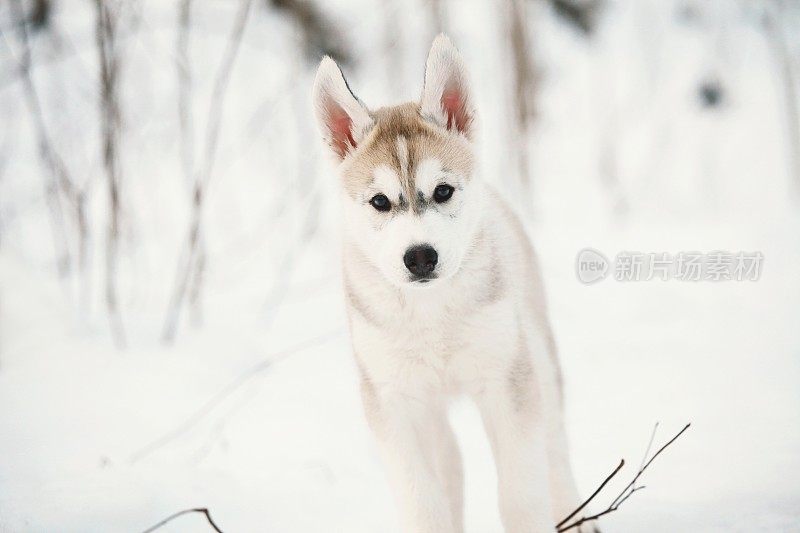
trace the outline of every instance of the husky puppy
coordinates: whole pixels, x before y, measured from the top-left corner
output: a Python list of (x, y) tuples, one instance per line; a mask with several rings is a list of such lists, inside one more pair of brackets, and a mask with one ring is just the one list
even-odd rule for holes
[(497, 193), (475, 176), (474, 118), (476, 113), (462, 58), (446, 36), (437, 36), (428, 55), (421, 101), (371, 110), (353, 95), (336, 63), (326, 56), (320, 64), (313, 89), (313, 101), (321, 133), (336, 162), (341, 184), (344, 220), (344, 282), (352, 338), (367, 421), (376, 438), (396, 498), (403, 531), (417, 533), (453, 533), (463, 531), (463, 478), (460, 454), (446, 416), (447, 398), (464, 393), (477, 402), (496, 462), (500, 511), (507, 533), (548, 533), (580, 503), (571, 471), (564, 428), (560, 370), (545, 307), (545, 300), (536, 258), (522, 224)]

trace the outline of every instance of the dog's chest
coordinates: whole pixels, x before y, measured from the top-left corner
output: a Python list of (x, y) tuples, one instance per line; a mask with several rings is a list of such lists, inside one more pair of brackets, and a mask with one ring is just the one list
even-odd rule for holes
[(469, 308), (457, 297), (432, 298), (422, 293), (419, 299), (410, 298), (402, 301), (384, 303), (384, 307), (391, 319), (377, 325), (366, 321), (356, 313), (353, 319), (353, 340), (357, 356), (376, 380), (404, 384), (410, 388), (439, 389), (458, 391), (480, 387), (481, 380), (487, 376), (487, 367), (495, 366), (496, 358), (511, 352), (514, 335), (509, 336), (508, 332), (513, 326), (508, 304), (479, 309)]

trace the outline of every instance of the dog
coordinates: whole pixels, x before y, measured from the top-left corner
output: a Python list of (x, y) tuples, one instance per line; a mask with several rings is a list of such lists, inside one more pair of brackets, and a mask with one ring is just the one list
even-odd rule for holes
[(447, 418), (448, 398), (466, 394), (477, 403), (492, 449), (497, 473), (500, 514), (506, 533), (552, 533), (556, 524), (580, 505), (569, 459), (563, 416), (562, 378), (546, 308), (537, 259), (521, 221), (497, 192), (475, 175), (475, 107), (464, 62), (446, 35), (435, 38), (427, 59), (421, 100), (371, 111), (353, 94), (335, 61), (326, 56), (319, 65), (313, 89), (313, 103), (318, 125), (340, 176), (343, 216), (343, 268), (346, 303), (366, 418), (384, 462), (397, 505), (403, 531), (418, 533), (454, 533), (463, 531), (463, 474), (459, 450)]

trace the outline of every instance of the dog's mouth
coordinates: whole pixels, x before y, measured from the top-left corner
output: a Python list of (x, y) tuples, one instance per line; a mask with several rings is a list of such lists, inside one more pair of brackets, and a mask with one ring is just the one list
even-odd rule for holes
[(426, 284), (436, 279), (437, 279), (437, 275), (433, 274), (422, 276), (418, 276), (414, 275), (409, 277), (409, 284), (415, 285)]

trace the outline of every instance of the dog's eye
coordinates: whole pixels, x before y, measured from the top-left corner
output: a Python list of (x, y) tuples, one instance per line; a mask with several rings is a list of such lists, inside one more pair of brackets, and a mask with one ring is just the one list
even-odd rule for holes
[(383, 194), (380, 194), (373, 196), (369, 203), (378, 211), (388, 211), (391, 207), (391, 203), (387, 197)]
[(455, 189), (451, 186), (446, 184), (442, 184), (437, 186), (434, 191), (433, 198), (437, 203), (441, 203), (445, 202), (451, 198)]

